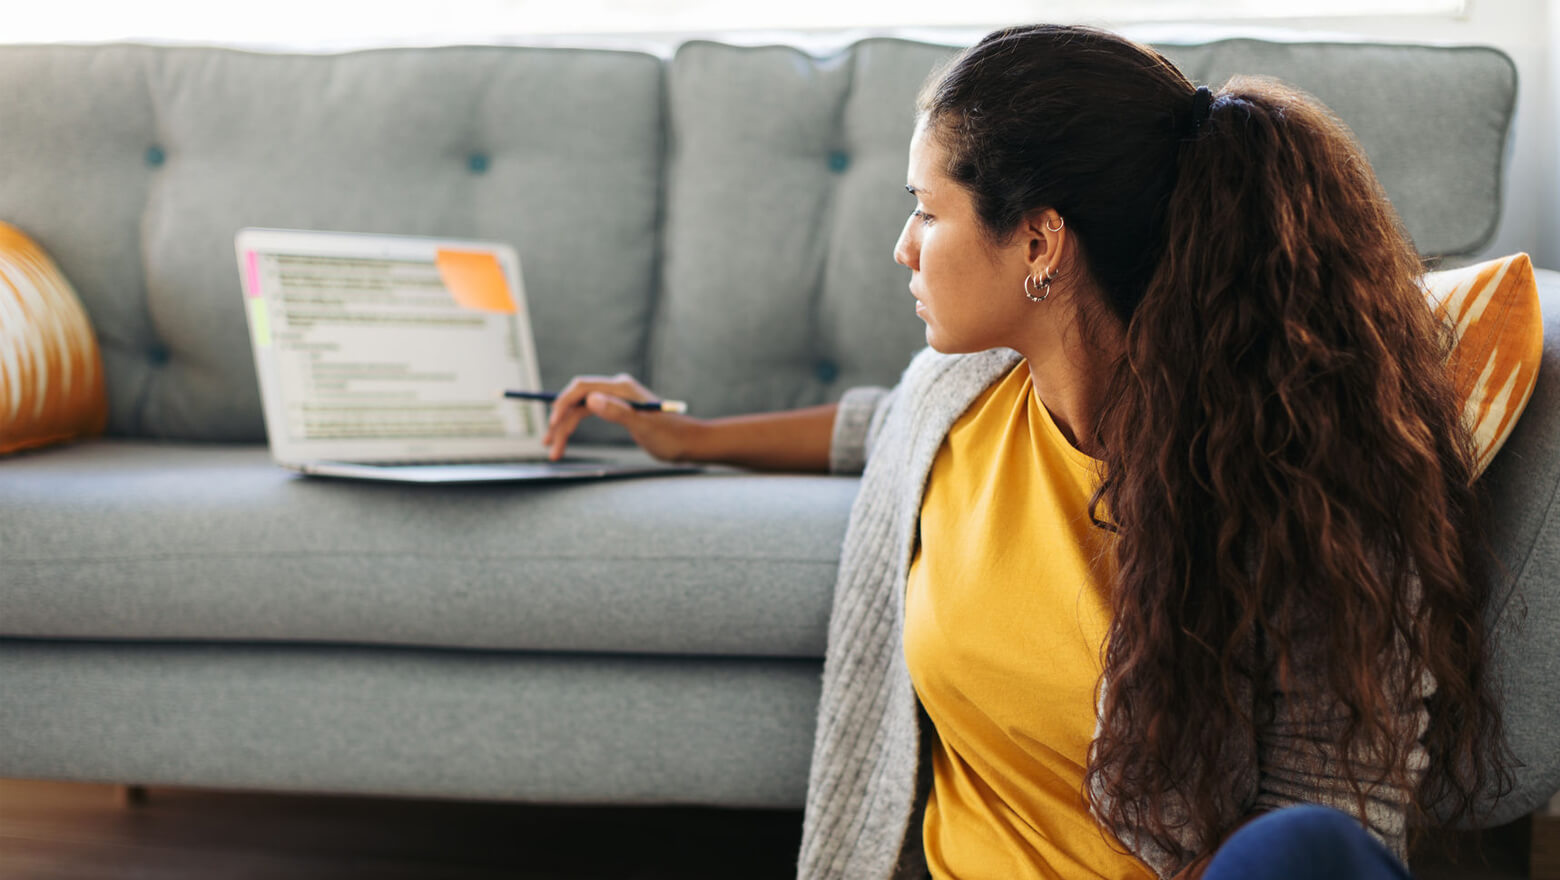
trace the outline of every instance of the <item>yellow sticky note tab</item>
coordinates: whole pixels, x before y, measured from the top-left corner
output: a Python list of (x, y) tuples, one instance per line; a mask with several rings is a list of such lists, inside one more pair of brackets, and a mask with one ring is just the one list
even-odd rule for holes
[(436, 264), (444, 284), (458, 304), (466, 308), (492, 312), (514, 314), (517, 309), (498, 259), (491, 253), (439, 249), (436, 254)]
[(265, 299), (256, 297), (249, 299), (251, 322), (255, 339), (256, 345), (260, 347), (268, 347), (271, 343), (268, 314)]

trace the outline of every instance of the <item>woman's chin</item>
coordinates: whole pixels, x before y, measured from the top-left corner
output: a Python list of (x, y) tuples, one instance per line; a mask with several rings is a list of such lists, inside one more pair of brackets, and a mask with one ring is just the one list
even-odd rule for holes
[(960, 346), (948, 340), (928, 326), (925, 336), (927, 345), (934, 350), (942, 354), (959, 354), (968, 353), (973, 350), (966, 346)]

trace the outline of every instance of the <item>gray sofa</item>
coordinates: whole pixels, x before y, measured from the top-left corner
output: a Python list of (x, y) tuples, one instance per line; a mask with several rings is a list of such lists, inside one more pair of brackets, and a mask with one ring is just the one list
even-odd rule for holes
[[(231, 241), (247, 225), (482, 237), (514, 243), (521, 255), (545, 379), (554, 386), (576, 373), (629, 371), (703, 416), (820, 403), (859, 383), (890, 384), (924, 340), (890, 251), (910, 202), (902, 189), (913, 94), (949, 48), (880, 38), (827, 54), (692, 42), (669, 54), (506, 47), (417, 48), (313, 56), (137, 45), (0, 47), (0, 216), (37, 238), (79, 290), (101, 341), (112, 409), (106, 438), (0, 459), (0, 776), (536, 801), (799, 807), (804, 796), (832, 583), (855, 479), (733, 472), (564, 486), (395, 487), (299, 478), (269, 462)], [(1494, 232), (1516, 77), (1508, 58), (1488, 49), (1232, 41), (1162, 47), (1197, 81), (1216, 83), (1232, 72), (1267, 72), (1311, 89), (1356, 129), (1423, 254), (1456, 262), (1477, 254)], [(1560, 521), (1560, 276), (1545, 274), (1546, 360), (1531, 407), (1485, 480), (1499, 503), (1495, 545), (1521, 601), (1496, 609), (1522, 785), (1495, 810), (1497, 823), (1531, 812), (1560, 787)], [(596, 424), (586, 438), (601, 444), (625, 439)]]

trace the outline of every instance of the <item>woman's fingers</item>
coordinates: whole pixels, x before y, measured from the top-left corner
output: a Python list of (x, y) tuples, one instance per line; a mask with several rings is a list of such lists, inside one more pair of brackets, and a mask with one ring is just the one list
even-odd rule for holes
[(564, 414), (573, 412), (591, 392), (603, 392), (625, 400), (640, 401), (651, 399), (647, 388), (625, 373), (614, 377), (592, 376), (575, 377), (555, 398), (549, 422), (550, 426), (560, 423)]
[(550, 458), (561, 458), (569, 438), (582, 420), (592, 414), (621, 425), (638, 414), (624, 401), (650, 399), (649, 393), (642, 385), (625, 374), (614, 377), (586, 376), (576, 377), (559, 393), (553, 403), (543, 441), (549, 448)]
[(590, 392), (581, 405), (573, 405), (561, 414), (554, 425), (543, 439), (550, 447), (550, 454), (555, 459), (560, 457), (570, 436), (583, 420), (593, 415), (618, 424), (625, 424), (638, 414), (624, 400), (603, 392)]
[(586, 409), (592, 414), (611, 422), (618, 424), (625, 424), (638, 414), (625, 399), (612, 395), (600, 392), (591, 392), (586, 399)]
[(573, 412), (575, 408), (593, 388), (598, 388), (610, 380), (606, 377), (592, 376), (581, 376), (573, 379), (558, 394), (553, 402), (548, 421), (549, 435), (559, 425), (565, 415)]

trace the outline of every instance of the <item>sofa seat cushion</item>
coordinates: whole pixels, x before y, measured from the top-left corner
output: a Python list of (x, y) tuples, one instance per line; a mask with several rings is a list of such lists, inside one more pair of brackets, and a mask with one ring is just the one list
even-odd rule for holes
[(498, 649), (822, 657), (839, 549), (858, 482), (852, 478), (763, 475), (717, 470), (701, 474), (585, 483), (450, 487), (363, 483), (300, 477), (273, 464), (263, 446), (184, 445), (102, 440), (13, 458), (1, 468), (0, 636), (148, 640), (263, 640)]

